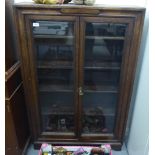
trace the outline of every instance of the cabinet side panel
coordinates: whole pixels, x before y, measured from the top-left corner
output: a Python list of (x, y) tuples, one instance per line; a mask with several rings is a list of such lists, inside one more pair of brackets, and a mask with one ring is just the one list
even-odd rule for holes
[(117, 119), (117, 129), (116, 127), (117, 134), (117, 138), (121, 140), (122, 141), (123, 139), (127, 121), (128, 113), (130, 105), (131, 98), (134, 81), (135, 75), (136, 66), (139, 53), (139, 48), (141, 39), (141, 35), (143, 26), (144, 16), (144, 12), (140, 12), (136, 14), (136, 16), (133, 29), (131, 41), (129, 57), (128, 58), (128, 63), (126, 67), (125, 75), (125, 79), (123, 87), (123, 91), (121, 93), (120, 105), (121, 105), (119, 109), (119, 116)]

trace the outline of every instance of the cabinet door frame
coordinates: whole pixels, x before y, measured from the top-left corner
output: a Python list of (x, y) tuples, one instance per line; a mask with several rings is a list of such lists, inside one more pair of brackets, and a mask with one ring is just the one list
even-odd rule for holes
[[(33, 139), (36, 140), (42, 140), (46, 138), (51, 140), (62, 139), (69, 139), (76, 138), (78, 133), (77, 134), (78, 128), (78, 124), (76, 124), (76, 120), (78, 119), (77, 113), (78, 115), (78, 98), (77, 94), (78, 82), (77, 76), (78, 78), (78, 73), (77, 69), (78, 63), (78, 45), (79, 37), (78, 20), (80, 19), (74, 16), (63, 16), (55, 15), (57, 16), (47, 15), (26, 15), (24, 21), (25, 25), (24, 30), (26, 39), (25, 42), (25, 49), (23, 50), (22, 57), (22, 61), (25, 68), (24, 71), (24, 76), (27, 77), (27, 83), (25, 84), (27, 92), (28, 92), (28, 106), (30, 111), (31, 123), (31, 127), (33, 134)], [(39, 108), (38, 103), (38, 91), (37, 76), (36, 71), (34, 49), (33, 45), (32, 26), (31, 28), (33, 19), (34, 20), (42, 20), (46, 21), (47, 20), (52, 21), (56, 21), (60, 22), (64, 21), (69, 22), (73, 22), (74, 24), (74, 36), (75, 34), (74, 43), (75, 47), (74, 48), (74, 54), (73, 58), (74, 62), (74, 70), (73, 68), (74, 74), (74, 93), (75, 113), (75, 136), (74, 134), (70, 135), (64, 135), (60, 134), (60, 136), (52, 134), (49, 132), (42, 132), (41, 129), (41, 121)]]
[[(80, 43), (80, 49), (79, 64), (81, 69), (79, 73), (79, 87), (84, 87), (84, 64), (85, 36), (85, 27), (87, 22), (94, 23), (108, 23), (123, 24), (127, 24), (127, 27), (125, 35), (123, 51), (121, 68), (120, 77), (120, 83), (118, 93), (118, 98), (116, 110), (116, 116), (115, 121), (114, 132), (109, 134), (100, 134), (102, 135), (95, 134), (87, 136), (81, 136), (82, 140), (86, 139), (103, 140), (103, 139), (109, 141), (121, 141), (123, 136), (123, 132), (125, 129), (125, 122), (127, 118), (127, 114), (129, 103), (130, 102), (129, 95), (124, 95), (124, 92), (127, 92), (127, 94), (131, 94), (129, 86), (132, 81), (132, 79), (128, 79), (129, 76), (131, 76), (134, 74), (130, 75), (128, 71), (129, 70), (131, 69), (131, 62), (130, 58), (134, 51), (131, 51), (131, 45), (133, 44), (132, 40), (134, 37), (134, 18), (108, 17), (110, 16), (106, 17), (107, 16), (103, 17), (81, 17), (80, 20), (80, 34), (81, 38)], [(79, 103), (81, 111), (82, 111), (82, 96), (79, 96)], [(80, 113), (80, 119), (82, 119), (82, 113)], [(80, 131), (82, 127), (80, 123), (80, 125)]]

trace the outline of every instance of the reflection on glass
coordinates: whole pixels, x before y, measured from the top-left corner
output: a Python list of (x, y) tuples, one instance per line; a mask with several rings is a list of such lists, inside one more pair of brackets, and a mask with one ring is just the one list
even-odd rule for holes
[[(49, 40), (52, 41), (48, 43), (46, 42), (47, 43), (42, 43), (38, 42), (37, 48), (38, 52), (37, 54), (38, 54), (37, 56), (39, 61), (44, 61), (65, 60), (71, 61), (73, 57), (72, 55), (73, 49), (74, 48), (70, 45), (54, 44), (52, 40), (52, 39)], [(72, 45), (72, 40), (70, 42)]]
[(85, 75), (84, 79), (85, 85), (85, 89), (83, 90), (95, 90), (106, 91), (111, 90), (111, 91), (116, 89), (116, 91), (119, 83), (119, 72), (117, 70), (112, 72), (109, 70), (85, 70)]
[(38, 72), (38, 79), (40, 91), (73, 91), (73, 75), (72, 70), (56, 69), (39, 69)]
[(99, 93), (95, 92), (97, 93), (85, 93), (84, 99), (83, 102), (83, 132), (86, 133), (109, 133), (113, 131), (114, 122), (115, 116), (115, 103), (117, 99), (117, 94), (103, 93)]
[(70, 133), (74, 132), (74, 108), (73, 99), (74, 93), (73, 95), (74, 75), (73, 71), (74, 65), (73, 67), (74, 61), (73, 57), (74, 51), (74, 33), (73, 28), (74, 26), (72, 22), (66, 22), (38, 21), (34, 21), (32, 24), (33, 36), (35, 45), (34, 49), (35, 49), (38, 84), (39, 98), (41, 119), (42, 121), (41, 123), (42, 131), (47, 132), (53, 132), (53, 134), (62, 132), (66, 133)]
[(124, 38), (126, 29), (126, 24), (122, 24), (108, 23), (87, 23), (86, 28), (86, 36), (123, 36)]
[(85, 41), (84, 74), (84, 84), (83, 109), (83, 123), (82, 125), (83, 129), (83, 133), (96, 134), (112, 133), (114, 129), (115, 117), (115, 110), (117, 103), (120, 77), (123, 49), (125, 33), (127, 25), (126, 24), (104, 23), (86, 23)]

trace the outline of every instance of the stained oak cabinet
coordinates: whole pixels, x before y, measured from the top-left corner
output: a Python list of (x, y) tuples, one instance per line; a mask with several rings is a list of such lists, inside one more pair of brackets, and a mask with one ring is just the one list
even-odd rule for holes
[(96, 145), (103, 143), (110, 143), (114, 149), (120, 149), (122, 144), (129, 108), (138, 54), (145, 10), (144, 8), (112, 8), (101, 6), (59, 5), (53, 5), (21, 4), (15, 4), (15, 15), (20, 48), (20, 56), (22, 67), (23, 78), (27, 102), (27, 106), (29, 110), (29, 117), (32, 137), (36, 148), (44, 141), (54, 144), (85, 145), (89, 144)]

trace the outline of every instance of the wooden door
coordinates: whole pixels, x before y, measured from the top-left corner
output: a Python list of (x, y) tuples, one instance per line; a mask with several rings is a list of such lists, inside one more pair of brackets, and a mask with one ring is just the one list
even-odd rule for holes
[(81, 71), (79, 75), (80, 79), (79, 85), (81, 93), (79, 101), (80, 101), (81, 113), (80, 112), (81, 124), (80, 123), (81, 139), (84, 140), (90, 140), (106, 142), (113, 142), (120, 141), (122, 137), (122, 132), (125, 126), (124, 122), (127, 118), (123, 117), (129, 104), (128, 97), (130, 96), (123, 94), (129, 90), (126, 86), (131, 82), (129, 78), (128, 80), (129, 75), (127, 71), (130, 67), (129, 57), (133, 51), (130, 50), (132, 35), (133, 37), (134, 24), (134, 20), (131, 18), (90, 17), (80, 17), (80, 34), (81, 38), (80, 46), (81, 50), (80, 61), (80, 65)]
[(32, 128), (34, 135), (34, 140), (43, 140), (58, 141), (64, 139), (73, 139), (77, 138), (78, 132), (78, 123), (76, 123), (78, 120), (78, 97), (77, 93), (78, 79), (77, 80), (78, 74), (78, 49), (79, 33), (78, 18), (69, 16), (51, 16), (32, 15), (26, 16), (25, 25), (26, 25), (25, 29), (27, 33), (26, 37), (27, 37), (28, 48), (27, 55), (24, 59), (24, 63), (28, 62), (27, 67), (24, 71), (26, 76), (29, 75), (28, 79), (27, 88), (29, 98), (29, 108), (31, 113), (32, 123)]

